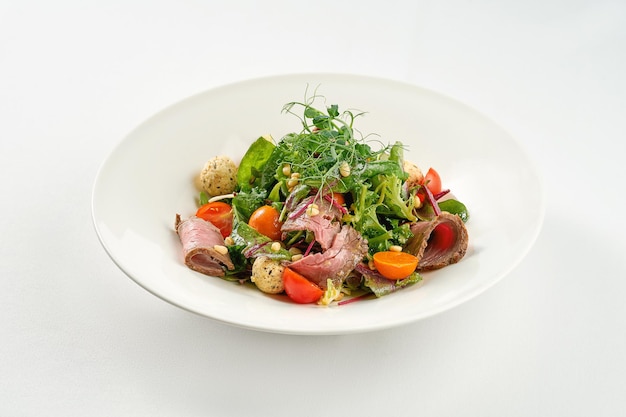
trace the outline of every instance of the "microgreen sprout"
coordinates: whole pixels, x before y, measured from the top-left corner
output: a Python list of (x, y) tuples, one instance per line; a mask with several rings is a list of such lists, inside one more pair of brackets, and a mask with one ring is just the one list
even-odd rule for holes
[[(375, 152), (363, 138), (357, 138), (353, 127), (356, 119), (364, 114), (364, 112), (354, 112), (349, 110), (341, 111), (336, 103), (325, 107), (325, 112), (313, 106), (314, 102), (324, 98), (315, 92), (312, 96), (301, 102), (296, 101), (287, 103), (283, 108), (283, 112), (294, 115), (301, 121), (303, 128), (300, 133), (293, 133), (284, 137), (281, 142), (291, 158), (291, 170), (299, 172), (301, 182), (319, 190), (320, 195), (332, 191), (346, 192), (355, 187), (359, 182), (358, 174), (364, 170), (368, 162), (379, 159), (381, 155), (389, 151), (390, 147), (385, 147)], [(297, 113), (295, 108), (300, 108), (303, 112)]]

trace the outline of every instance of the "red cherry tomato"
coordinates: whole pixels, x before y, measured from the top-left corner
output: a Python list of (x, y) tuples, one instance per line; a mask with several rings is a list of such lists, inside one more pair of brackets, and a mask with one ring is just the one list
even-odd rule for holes
[(224, 238), (230, 235), (232, 231), (233, 221), (233, 215), (232, 208), (228, 203), (218, 201), (216, 202), (211, 202), (203, 205), (197, 210), (196, 216), (210, 222), (217, 227)]
[(248, 222), (249, 226), (256, 230), (260, 233), (274, 240), (280, 240), (282, 234), (281, 229), (282, 224), (279, 220), (280, 214), (275, 208), (269, 205), (265, 205), (260, 207), (253, 212)]
[(424, 185), (426, 185), (433, 195), (440, 193), (442, 190), (442, 184), (441, 179), (437, 171), (430, 167), (424, 178)]
[(302, 304), (313, 303), (319, 300), (325, 292), (321, 288), (300, 274), (287, 267), (283, 270), (283, 284), (285, 291), (292, 301)]

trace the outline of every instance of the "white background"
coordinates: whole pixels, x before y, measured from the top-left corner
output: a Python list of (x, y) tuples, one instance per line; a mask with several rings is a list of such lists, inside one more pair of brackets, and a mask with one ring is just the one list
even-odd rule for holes
[[(626, 137), (626, 2), (604, 0), (548, 1), (430, 0), (394, 1), (190, 1), (0, 1), (0, 416), (447, 416), (626, 416), (626, 229), (623, 223)], [(435, 317), (393, 329), (345, 336), (288, 336), (238, 329), (188, 313), (156, 298), (128, 279), (110, 260), (99, 243), (91, 221), (91, 189), (99, 165), (130, 130), (157, 111), (188, 96), (222, 84), (265, 75), (312, 71), (360, 73), (407, 81), (447, 94), (485, 113), (518, 137), (541, 171), (548, 205), (543, 229), (526, 259), (497, 285), (471, 301)]]

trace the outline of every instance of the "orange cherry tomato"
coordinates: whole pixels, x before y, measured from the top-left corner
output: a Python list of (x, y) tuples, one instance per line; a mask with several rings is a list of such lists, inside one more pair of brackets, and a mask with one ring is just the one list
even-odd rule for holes
[(442, 184), (441, 179), (437, 171), (430, 167), (424, 178), (424, 185), (426, 185), (433, 195), (440, 193), (442, 190)]
[(374, 254), (373, 258), (374, 264), (379, 273), (385, 277), (392, 280), (396, 280), (405, 278), (415, 271), (419, 261), (417, 257), (406, 252), (382, 251)]
[(336, 203), (341, 206), (345, 205), (345, 197), (343, 194), (335, 192), (332, 192), (330, 196), (332, 201), (333, 199), (335, 202)]
[(281, 240), (281, 228), (282, 224), (279, 220), (280, 213), (273, 207), (269, 205), (265, 205), (260, 207), (253, 212), (248, 222), (249, 226), (273, 240)]
[(304, 304), (316, 302), (323, 296), (324, 292), (321, 288), (300, 274), (287, 267), (285, 267), (283, 271), (283, 285), (286, 293), (290, 299), (297, 303)]
[(203, 205), (196, 211), (196, 216), (210, 222), (217, 227), (224, 238), (230, 235), (232, 231), (233, 221), (233, 215), (232, 208), (229, 204), (219, 201), (211, 202)]

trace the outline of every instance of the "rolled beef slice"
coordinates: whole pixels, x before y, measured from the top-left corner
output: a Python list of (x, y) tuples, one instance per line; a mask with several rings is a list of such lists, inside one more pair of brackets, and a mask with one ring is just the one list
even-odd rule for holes
[(411, 225), (411, 230), (414, 235), (409, 241), (405, 248), (406, 252), (411, 253), (419, 258), (417, 270), (431, 270), (438, 269), (457, 262), (464, 257), (468, 246), (468, 233), (464, 223), (458, 215), (443, 212), (431, 221), (420, 221)]
[(183, 252), (185, 264), (191, 269), (204, 274), (214, 276), (225, 276), (224, 268), (235, 269), (228, 253), (222, 254), (215, 249), (216, 245), (224, 246), (224, 240), (218, 228), (211, 223), (203, 219), (193, 216), (186, 220), (181, 220), (180, 215), (176, 215), (175, 227), (183, 247)]

